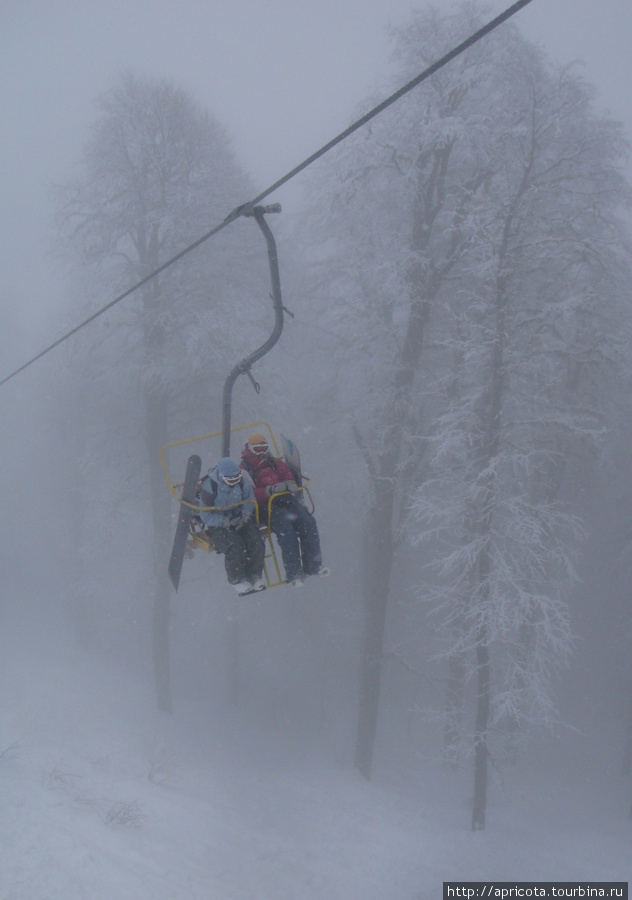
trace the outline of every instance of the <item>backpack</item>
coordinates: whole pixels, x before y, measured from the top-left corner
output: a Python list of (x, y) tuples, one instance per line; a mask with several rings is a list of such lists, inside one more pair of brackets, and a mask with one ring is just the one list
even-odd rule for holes
[[(218, 490), (218, 483), (212, 479), (207, 475), (200, 482), (196, 496), (196, 500), (201, 507), (209, 507), (214, 506)], [(202, 485), (208, 478), (211, 488), (210, 492), (203, 488)]]

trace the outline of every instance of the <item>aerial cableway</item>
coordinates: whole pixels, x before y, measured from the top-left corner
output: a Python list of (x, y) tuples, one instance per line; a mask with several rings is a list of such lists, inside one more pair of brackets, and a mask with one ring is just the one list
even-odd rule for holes
[[(258, 395), (261, 387), (253, 377), (251, 367), (273, 349), (280, 337), (285, 323), (277, 250), (274, 236), (265, 219), (266, 215), (282, 211), (279, 203), (269, 206), (257, 206), (245, 213), (255, 219), (266, 240), (274, 315), (274, 323), (271, 333), (265, 342), (233, 367), (224, 383), (222, 409), (222, 430), (166, 444), (159, 452), (172, 496), (181, 504), (168, 569), (174, 589), (178, 590), (184, 558), (197, 550), (211, 552), (214, 548), (201, 520), (201, 513), (226, 507), (205, 506), (200, 498), (201, 450), (188, 456), (183, 483), (174, 484), (166, 458), (170, 450), (185, 448), (208, 448), (221, 437), (221, 457), (230, 457), (232, 434), (236, 432), (263, 432), (276, 457), (282, 456), (293, 472), (297, 489), (294, 493), (307, 506), (307, 497), (313, 513), (313, 503), (308, 489), (310, 482), (303, 479), (298, 450), (293, 442), (282, 436), (280, 449), (271, 427), (264, 421), (232, 426), (232, 396), (234, 386), (240, 375), (247, 375)], [(272, 535), (273, 504), (284, 503), (283, 498), (291, 492), (287, 490), (271, 494), (267, 500), (267, 509), (260, 522), (259, 506), (255, 503), (255, 518), (264, 538), (266, 548), (264, 567), (266, 587), (271, 588), (284, 584)], [(248, 501), (241, 501), (231, 506), (238, 507)]]
[[(197, 497), (201, 462), (198, 452), (190, 454), (184, 482), (175, 485), (169, 474), (164, 455), (170, 449), (221, 435), (223, 455), (229, 457), (231, 433), (252, 426), (231, 427), (232, 389), (239, 375), (246, 374), (258, 391), (258, 386), (251, 373), (252, 365), (270, 351), (279, 339), (283, 328), (283, 308), (276, 247), (273, 235), (265, 219), (265, 215), (280, 211), (280, 205), (260, 206), (263, 200), (306, 168), (397, 101), (529, 4), (533, 0), (518, 0), (509, 7), (384, 100), (250, 201), (235, 208), (217, 225), (59, 338), (0, 381), (0, 387), (13, 378), (171, 266), (178, 262), (241, 216), (253, 217), (261, 230), (267, 243), (275, 320), (272, 332), (264, 344), (236, 365), (227, 377), (224, 387), (221, 432), (168, 445), (160, 451), (172, 494), (180, 504), (180, 513), (169, 570), (173, 585), (177, 589), (188, 538), (193, 521), (206, 511), (213, 510), (213, 506), (201, 506)], [(267, 586), (272, 587), (281, 582), (269, 526), (267, 536), (275, 577), (266, 569)], [(287, 448), (284, 454), (287, 464), (294, 463), (298, 489), (307, 495), (307, 484), (303, 483), (300, 468), (296, 468), (297, 453), (288, 455)], [(278, 454), (279, 448), (273, 434), (269, 428), (270, 443)], [(253, 423), (258, 427), (269, 427), (264, 423)], [(268, 508), (268, 522), (271, 522), (271, 508)]]
[(235, 208), (220, 223), (103, 306), (16, 369), (0, 380), (0, 387), (29, 367), (164, 271), (181, 260), (241, 216), (254, 215), (254, 209), (267, 197), (397, 101), (529, 4), (533, 0), (518, 0), (516, 2), (420, 73), (414, 78), (365, 114), (250, 201)]

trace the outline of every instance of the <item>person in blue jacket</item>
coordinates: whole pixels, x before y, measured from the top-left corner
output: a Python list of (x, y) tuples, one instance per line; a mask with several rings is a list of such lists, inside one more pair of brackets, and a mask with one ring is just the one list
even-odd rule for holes
[(216, 550), (224, 555), (227, 580), (241, 594), (262, 590), (266, 587), (263, 573), (265, 546), (255, 516), (256, 501), (252, 484), (235, 461), (226, 456), (211, 468), (201, 482), (199, 497), (201, 507), (216, 507), (212, 509), (201, 509), (199, 515)]

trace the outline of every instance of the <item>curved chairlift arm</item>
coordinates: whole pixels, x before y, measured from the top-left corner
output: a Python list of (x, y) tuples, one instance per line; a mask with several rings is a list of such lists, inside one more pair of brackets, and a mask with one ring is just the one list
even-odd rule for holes
[(282, 332), (284, 322), (279, 269), (275, 239), (264, 217), (267, 213), (281, 212), (281, 207), (279, 203), (268, 206), (257, 206), (243, 211), (242, 215), (254, 217), (265, 238), (267, 246), (272, 292), (271, 297), (273, 301), (275, 320), (272, 332), (264, 344), (236, 365), (230, 373), (224, 384), (223, 397), (222, 453), (223, 457), (230, 456), (231, 415), (232, 397), (233, 386), (240, 374), (247, 374), (258, 394), (259, 386), (251, 374), (250, 369), (253, 364), (269, 352), (279, 339)]

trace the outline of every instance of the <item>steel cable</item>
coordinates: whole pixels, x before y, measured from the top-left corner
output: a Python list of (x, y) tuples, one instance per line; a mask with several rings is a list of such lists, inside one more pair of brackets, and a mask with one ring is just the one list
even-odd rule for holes
[(436, 72), (476, 43), (528, 4), (533, 0), (519, 0), (431, 65), (418, 75), (365, 114), (310, 156), (251, 200), (237, 207), (221, 222), (122, 293), (116, 297), (5, 377), (0, 382), (0, 387), (6, 383), (147, 283), (207, 241), (242, 215), (252, 211), (255, 206), (306, 168)]

